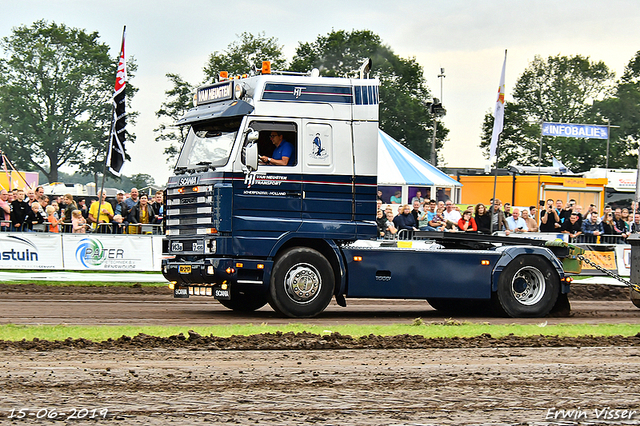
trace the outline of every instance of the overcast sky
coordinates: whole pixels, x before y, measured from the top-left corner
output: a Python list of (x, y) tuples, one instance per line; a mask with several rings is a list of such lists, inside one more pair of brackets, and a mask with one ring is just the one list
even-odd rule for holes
[(411, 0), (381, 1), (376, 0), (324, 1), (254, 0), (219, 1), (195, 0), (182, 1), (10, 0), (0, 0), (0, 37), (9, 36), (13, 27), (44, 19), (100, 33), (102, 41), (112, 47), (112, 56), (117, 55), (123, 25), (127, 25), (126, 55), (135, 57), (139, 68), (133, 83), (140, 89), (133, 101), (133, 108), (140, 112), (137, 124), (127, 129), (136, 133), (137, 141), (126, 147), (133, 159), (123, 167), (123, 174), (148, 173), (160, 184), (165, 183), (170, 171), (162, 154), (165, 145), (155, 142), (153, 130), (158, 124), (155, 115), (165, 97), (163, 92), (170, 87), (164, 74), (172, 72), (195, 84), (203, 79), (202, 69), (209, 54), (224, 49), (244, 31), (276, 37), (288, 58), (292, 57), (299, 42), (310, 42), (332, 30), (372, 30), (401, 57), (414, 57), (423, 67), (428, 86), (436, 97), (440, 97), (440, 67), (444, 68), (443, 103), (448, 112), (443, 123), (451, 130), (443, 151), (444, 165), (452, 167), (483, 167), (486, 163), (479, 148), (482, 121), (485, 113), (493, 110), (505, 48), (508, 52), (506, 72), (506, 97), (508, 102), (514, 82), (535, 56), (570, 55), (580, 54), (606, 63), (619, 77), (630, 60), (640, 48), (640, 0), (481, 1), (448, 0), (444, 1)]

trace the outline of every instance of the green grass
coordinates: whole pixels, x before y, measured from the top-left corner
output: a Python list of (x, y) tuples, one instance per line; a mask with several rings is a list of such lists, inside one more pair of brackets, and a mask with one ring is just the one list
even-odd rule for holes
[(157, 282), (159, 283), (147, 282), (116, 282), (88, 281), (50, 281), (28, 280), (18, 280), (16, 281), (8, 281), (4, 282), (0, 281), (0, 284), (15, 285), (19, 285), (30, 284), (42, 286), (63, 287), (67, 286), (70, 287), (167, 287), (168, 283)]
[(186, 334), (188, 330), (193, 330), (202, 335), (213, 335), (223, 337), (235, 335), (251, 335), (263, 333), (288, 332), (300, 332), (305, 331), (317, 334), (327, 334), (335, 332), (356, 337), (372, 334), (389, 336), (406, 334), (424, 336), (428, 338), (449, 337), (472, 337), (487, 333), (496, 338), (512, 334), (519, 336), (527, 336), (542, 335), (571, 337), (588, 335), (597, 336), (609, 336), (613, 335), (632, 336), (640, 332), (640, 325), (626, 324), (575, 324), (547, 325), (543, 320), (540, 324), (526, 325), (514, 324), (492, 325), (484, 323), (471, 323), (448, 320), (443, 323), (429, 324), (418, 318), (411, 324), (381, 325), (354, 325), (326, 326), (298, 324), (278, 325), (259, 324), (198, 327), (174, 326), (170, 327), (152, 326), (77, 326), (55, 325), (28, 326), (8, 324), (0, 326), (0, 340), (18, 341), (23, 339), (30, 340), (36, 338), (44, 340), (63, 340), (67, 338), (83, 338), (95, 341), (103, 341), (109, 338), (115, 339), (124, 335), (132, 337), (140, 333), (163, 337), (182, 333)]

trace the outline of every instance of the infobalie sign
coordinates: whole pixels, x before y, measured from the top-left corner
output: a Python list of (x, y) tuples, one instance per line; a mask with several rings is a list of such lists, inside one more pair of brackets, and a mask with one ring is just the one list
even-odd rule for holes
[(574, 124), (562, 123), (542, 122), (542, 135), (545, 136), (582, 138), (597, 139), (608, 139), (608, 126), (598, 125)]

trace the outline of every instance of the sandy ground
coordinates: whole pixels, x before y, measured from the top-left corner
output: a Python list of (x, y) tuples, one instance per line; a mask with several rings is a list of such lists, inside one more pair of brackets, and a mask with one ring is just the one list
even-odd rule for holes
[[(471, 339), (425, 339), (407, 335), (390, 338), (372, 337), (358, 341), (347, 336), (298, 334), (266, 335), (241, 339), (221, 339), (194, 334), (163, 339), (141, 336), (105, 342), (72, 341), (56, 342), (0, 342), (0, 424), (97, 424), (150, 425), (236, 424), (247, 425), (504, 425), (640, 424), (640, 335), (628, 337), (565, 339), (549, 337), (493, 339), (489, 335)], [(121, 293), (64, 289), (52, 290), (0, 286), (0, 310), (3, 323), (32, 324), (43, 320), (65, 324), (65, 318), (74, 318), (80, 324), (137, 323), (148, 317), (172, 323), (216, 323), (221, 319), (236, 322), (278, 321), (268, 308), (244, 317), (219, 308), (218, 303), (192, 299), (186, 305), (166, 298), (165, 290), (127, 289)], [(419, 313), (428, 320), (443, 321), (443, 316), (415, 301), (364, 301), (342, 308), (333, 306), (317, 320), (325, 324), (356, 322), (386, 323), (411, 321)], [(572, 300), (573, 312), (571, 317), (543, 319), (561, 322), (628, 322), (640, 325), (640, 311), (622, 297), (607, 293), (609, 300)]]

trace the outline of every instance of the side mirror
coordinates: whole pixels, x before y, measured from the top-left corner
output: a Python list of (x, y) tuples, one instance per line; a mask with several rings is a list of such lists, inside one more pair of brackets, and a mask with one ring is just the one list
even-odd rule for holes
[(246, 142), (242, 152), (243, 162), (246, 167), (249, 171), (253, 171), (257, 170), (258, 166), (259, 157), (258, 152), (258, 145), (256, 142), (259, 138), (259, 132), (255, 131), (250, 127), (247, 131)]

